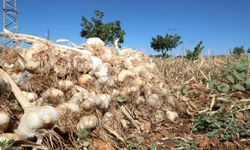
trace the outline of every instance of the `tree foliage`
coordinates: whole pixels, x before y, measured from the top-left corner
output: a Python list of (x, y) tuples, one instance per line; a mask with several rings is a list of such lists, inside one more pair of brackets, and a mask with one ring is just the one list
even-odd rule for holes
[(186, 58), (189, 60), (196, 60), (197, 59), (204, 48), (203, 44), (202, 46), (203, 42), (201, 40), (195, 47), (193, 51), (187, 50)]
[(250, 53), (250, 48), (248, 48), (247, 53)]
[(124, 38), (125, 32), (121, 27), (121, 22), (118, 20), (111, 22), (105, 23), (104, 24), (102, 20), (104, 16), (104, 13), (98, 10), (95, 11), (95, 16), (91, 18), (91, 21), (89, 21), (86, 17), (82, 16), (82, 21), (81, 25), (83, 28), (81, 32), (80, 33), (81, 37), (88, 38), (94, 37), (98, 37), (103, 40), (106, 44), (113, 44), (113, 42), (117, 39), (119, 39), (118, 44), (122, 43), (124, 42)]
[(160, 52), (161, 52), (162, 56), (165, 57), (167, 56), (167, 52), (173, 50), (171, 49), (175, 48), (182, 43), (181, 38), (180, 36), (176, 34), (175, 35), (171, 35), (167, 34), (164, 36), (158, 35), (154, 38), (152, 38), (151, 45), (151, 46), (155, 51)]
[(235, 47), (233, 50), (233, 54), (237, 54), (238, 56), (244, 53), (245, 53), (244, 47), (242, 46), (240, 47)]

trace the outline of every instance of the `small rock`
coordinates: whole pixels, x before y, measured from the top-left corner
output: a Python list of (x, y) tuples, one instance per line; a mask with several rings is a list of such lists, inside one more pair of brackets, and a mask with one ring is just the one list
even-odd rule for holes
[(151, 106), (156, 107), (160, 105), (159, 98), (156, 94), (152, 94), (152, 96), (151, 94), (147, 100), (147, 103)]
[(157, 110), (155, 115), (155, 119), (156, 123), (162, 122), (165, 118), (164, 117), (165, 115), (163, 111), (159, 110)]
[(120, 121), (122, 125), (122, 126), (124, 129), (128, 129), (128, 126), (129, 122), (127, 120), (123, 119), (122, 119)]
[(151, 123), (148, 121), (144, 121), (146, 122), (143, 122), (139, 125), (141, 125), (141, 130), (145, 132), (145, 133), (149, 133), (149, 132), (151, 129)]

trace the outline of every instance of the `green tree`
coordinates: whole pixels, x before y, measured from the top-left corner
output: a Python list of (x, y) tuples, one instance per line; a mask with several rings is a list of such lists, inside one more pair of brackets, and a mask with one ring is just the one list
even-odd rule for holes
[(240, 47), (235, 47), (233, 50), (233, 54), (237, 54), (238, 56), (242, 54), (243, 53), (245, 53), (244, 47), (242, 46)]
[(201, 40), (195, 47), (193, 51), (187, 50), (186, 58), (189, 60), (196, 60), (197, 59), (204, 48), (203, 44), (202, 46), (203, 42)]
[(154, 38), (152, 38), (151, 45), (151, 46), (155, 51), (160, 52), (161, 52), (162, 56), (165, 57), (167, 56), (168, 51), (171, 51), (174, 47), (175, 49), (178, 45), (182, 44), (181, 37), (178, 35), (177, 34), (173, 35), (166, 34), (165, 36), (158, 35)]
[(104, 24), (102, 20), (104, 16), (104, 13), (98, 10), (96, 10), (95, 13), (95, 17), (92, 17), (90, 22), (86, 17), (82, 16), (82, 20), (81, 25), (83, 28), (81, 32), (80, 33), (81, 37), (88, 38), (94, 37), (98, 37), (103, 40), (106, 44), (114, 44), (114, 41), (118, 39), (119, 39), (118, 44), (122, 43), (124, 42), (124, 38), (125, 32), (121, 27), (121, 22), (118, 20), (111, 22), (105, 23)]
[(250, 48), (248, 48), (247, 53), (250, 53)]

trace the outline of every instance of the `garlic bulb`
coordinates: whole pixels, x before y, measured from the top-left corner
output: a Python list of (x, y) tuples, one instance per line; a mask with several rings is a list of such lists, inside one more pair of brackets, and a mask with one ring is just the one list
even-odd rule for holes
[(36, 93), (30, 92), (22, 91), (23, 94), (26, 98), (27, 99), (31, 102), (34, 102), (37, 98), (38, 100), (38, 97)]
[(98, 118), (94, 115), (91, 115), (87, 116), (83, 116), (80, 120), (77, 125), (77, 129), (83, 129), (88, 130), (96, 128), (98, 126), (99, 122)]
[(102, 100), (93, 92), (91, 93), (90, 93), (88, 98), (82, 103), (82, 105), (85, 110), (89, 110), (90, 109), (93, 107), (100, 106), (102, 104)]
[(58, 83), (59, 87), (63, 89), (67, 90), (75, 85), (74, 84), (72, 81), (68, 80), (60, 80)]
[(111, 96), (107, 94), (101, 94), (103, 95), (99, 95), (99, 97), (101, 101), (100, 108), (105, 109), (107, 109), (109, 106), (111, 100)]
[(74, 113), (79, 113), (80, 112), (80, 108), (79, 104), (78, 104), (74, 102), (68, 102), (61, 104), (56, 107), (57, 111), (57, 113), (58, 111), (60, 115), (63, 115), (66, 111), (67, 110), (68, 110)]
[(39, 43), (37, 42), (35, 43), (33, 43), (31, 48), (27, 49), (27, 50), (24, 56), (24, 60), (27, 62), (32, 61), (33, 59), (33, 55), (38, 53), (42, 51), (43, 50), (48, 50), (48, 46), (45, 44), (39, 42)]
[(117, 89), (113, 89), (112, 94), (111, 93), (112, 97), (118, 96), (120, 93)]
[(84, 88), (80, 86), (77, 85), (76, 84), (72, 90), (72, 93), (77, 93), (78, 92), (82, 93), (83, 99), (86, 99), (90, 97), (90, 92)]
[(134, 81), (135, 85), (139, 87), (143, 85), (144, 84), (142, 78), (141, 77), (137, 77)]
[(65, 113), (63, 112), (66, 112), (67, 109), (71, 111), (71, 112), (78, 113), (80, 112), (80, 103), (83, 101), (84, 97), (83, 93), (79, 92), (76, 92), (70, 99), (69, 101), (64, 103), (57, 106), (57, 108), (56, 108), (60, 115), (61, 113), (61, 115)]
[(97, 46), (95, 45), (99, 46), (103, 46), (106, 44), (99, 38), (95, 37), (93, 38), (88, 38), (86, 42), (88, 45), (93, 46)]
[(2, 111), (0, 111), (0, 132), (4, 132), (8, 127), (10, 122), (10, 118), (8, 114), (6, 112)]
[(50, 97), (51, 98), (60, 97), (64, 96), (64, 93), (60, 90), (54, 88), (50, 88), (48, 89), (41, 95), (45, 98)]
[(133, 69), (133, 65), (131, 61), (131, 58), (127, 58), (124, 63), (125, 67), (129, 69)]
[(89, 82), (93, 80), (93, 77), (91, 75), (87, 74), (83, 74), (83, 76), (82, 74), (78, 80), (80, 85), (84, 85)]
[(54, 70), (57, 76), (60, 77), (65, 77), (68, 73), (68, 68), (64, 66), (55, 65), (54, 68)]
[(25, 64), (25, 68), (30, 71), (37, 71), (39, 69), (40, 63), (39, 61), (30, 61)]
[[(108, 79), (110, 78), (107, 76), (102, 76), (104, 77), (99, 77), (97, 81), (98, 83), (102, 84), (109, 83), (107, 84), (112, 86), (113, 85), (112, 80)], [(111, 82), (107, 82), (110, 80)]]
[(139, 96), (136, 100), (136, 104), (139, 104), (137, 105), (142, 104), (146, 101), (145, 100), (143, 97)]
[(35, 136), (37, 128), (38, 129), (45, 128), (47, 125), (52, 124), (58, 120), (59, 119), (59, 115), (55, 108), (51, 106), (34, 106), (26, 108), (24, 113), (20, 120), (20, 122), (17, 129), (14, 131), (21, 139), (25, 139), (30, 138)]
[(104, 124), (108, 126), (112, 126), (114, 121), (114, 115), (110, 112), (106, 112), (103, 117), (102, 122)]
[(85, 100), (85, 101), (81, 103), (83, 104), (81, 104), (84, 110), (89, 110), (94, 107), (95, 107), (95, 103), (93, 103), (93, 102), (89, 100)]
[(102, 64), (100, 65), (96, 68), (94, 72), (95, 76), (99, 78), (99, 77), (103, 77), (108, 75), (108, 66), (106, 64)]
[(109, 48), (104, 48), (104, 52), (101, 56), (103, 61), (104, 59), (105, 62), (110, 61), (113, 56), (111, 55), (113, 55), (111, 49)]
[(118, 75), (118, 80), (119, 82), (123, 82), (127, 77), (134, 77), (134, 75), (132, 71), (128, 70), (122, 70)]
[(70, 99), (71, 102), (74, 102), (79, 104), (79, 103), (83, 101), (84, 97), (84, 93), (80, 92), (75, 92), (77, 93), (74, 93), (72, 97)]
[(92, 65), (92, 69), (94, 70), (99, 66), (102, 64), (102, 60), (99, 58), (95, 56), (93, 56), (89, 59), (91, 59)]
[(39, 52), (48, 50), (48, 46), (46, 44), (40, 43), (36, 42), (38, 43), (33, 43), (31, 48), (27, 49), (26, 53), (24, 55), (24, 59), (26, 63), (25, 64), (25, 68), (28, 70), (32, 71), (36, 71), (38, 70), (40, 65), (40, 61), (36, 60), (35, 61), (33, 55), (39, 53)]
[(129, 87), (127, 90), (126, 88), (126, 93), (131, 93), (139, 91), (140, 87), (136, 86), (133, 86)]
[(173, 122), (174, 120), (175, 122), (176, 118), (178, 118), (178, 114), (175, 112), (167, 110), (166, 115), (169, 120)]

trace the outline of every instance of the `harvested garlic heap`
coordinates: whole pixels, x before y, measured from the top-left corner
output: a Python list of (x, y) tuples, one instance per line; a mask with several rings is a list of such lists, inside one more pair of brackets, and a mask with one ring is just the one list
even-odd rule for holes
[[(11, 84), (13, 93), (20, 104), (24, 112), (21, 116), (16, 130), (12, 131), (21, 139), (26, 139), (36, 136), (39, 142), (51, 148), (54, 139), (49, 143), (44, 142), (41, 137), (47, 138), (55, 135), (48, 131), (49, 137), (40, 129), (47, 129), (58, 128), (61, 133), (73, 133), (78, 136), (77, 132), (81, 129), (91, 131), (97, 128), (96, 133), (104, 139), (107, 138), (101, 129), (103, 127), (108, 130), (107, 134), (112, 133), (122, 142), (124, 141), (123, 136), (118, 136), (111, 127), (115, 126), (116, 130), (122, 131), (121, 127), (131, 126), (136, 129), (140, 128), (140, 124), (131, 113), (129, 109), (134, 109), (138, 112), (143, 112), (144, 118), (150, 118), (152, 123), (157, 123), (157, 120), (166, 120), (175, 121), (178, 116), (174, 111), (176, 101), (168, 102), (169, 93), (165, 84), (156, 74), (157, 70), (151, 59), (141, 52), (137, 52), (131, 49), (118, 49), (106, 47), (103, 41), (98, 38), (89, 38), (86, 43), (77, 47), (68, 47), (63, 45), (59, 45), (38, 37), (28, 35), (7, 33), (0, 33), (1, 36), (32, 44), (30, 48), (9, 49), (3, 52), (1, 65), (8, 79)], [(0, 129), (3, 133), (8, 127), (11, 119), (6, 112), (0, 110), (0, 113), (5, 119), (0, 120)], [(159, 114), (151, 114), (159, 109), (164, 111), (160, 113), (163, 118), (157, 119)], [(19, 92), (13, 91), (13, 87), (20, 88)], [(72, 143), (79, 143), (79, 139), (71, 140)], [(125, 105), (129, 103), (131, 107)], [(115, 125), (116, 122), (121, 125)]]

